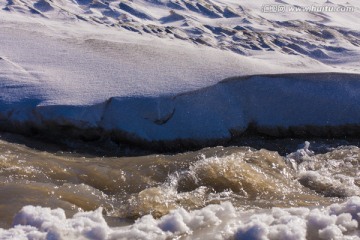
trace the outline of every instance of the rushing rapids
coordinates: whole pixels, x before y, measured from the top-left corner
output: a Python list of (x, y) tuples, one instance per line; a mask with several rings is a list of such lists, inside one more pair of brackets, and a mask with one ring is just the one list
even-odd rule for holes
[[(1, 183), (0, 210), (1, 227), (8, 228), (15, 224), (32, 223), (27, 220), (18, 221), (20, 212), (14, 222), (14, 216), (26, 205), (31, 205), (54, 208), (60, 207), (69, 218), (78, 212), (93, 211), (101, 207), (105, 223), (118, 228), (125, 225), (132, 225), (134, 220), (144, 216), (164, 219), (172, 216), (174, 210), (182, 209), (192, 214), (225, 205), (242, 215), (266, 212), (275, 207), (284, 209), (292, 207), (307, 207), (303, 209), (328, 206), (335, 203), (344, 202), (347, 197), (360, 196), (359, 156), (360, 148), (343, 141), (334, 140), (331, 144), (317, 141), (305, 142), (302, 147), (288, 154), (262, 149), (258, 150), (251, 147), (222, 147), (208, 148), (194, 152), (189, 152), (172, 155), (151, 155), (132, 157), (101, 157), (65, 151), (50, 145), (45, 149), (36, 149), (26, 146), (28, 140), (23, 138), (22, 144), (10, 142), (8, 137), (0, 141), (0, 173)], [(289, 139), (289, 148), (294, 145), (293, 140)], [(46, 208), (40, 208), (36, 211), (47, 212)], [(194, 235), (201, 234), (199, 229)], [(97, 211), (98, 215), (102, 217), (101, 212)], [(27, 212), (25, 207), (21, 213)], [(140, 222), (137, 220), (134, 226)]]

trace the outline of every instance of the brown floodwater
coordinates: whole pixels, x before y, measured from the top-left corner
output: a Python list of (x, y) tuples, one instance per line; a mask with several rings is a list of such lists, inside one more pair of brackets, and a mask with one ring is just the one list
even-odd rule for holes
[[(150, 213), (156, 217), (161, 217), (173, 209), (181, 207), (189, 210), (202, 208), (210, 204), (230, 201), (237, 209), (267, 209), (273, 207), (312, 206), (325, 206), (342, 200), (346, 197), (360, 195), (360, 176), (359, 171), (360, 149), (350, 143), (338, 140), (310, 141), (310, 148), (306, 145), (298, 150), (295, 146), (304, 140), (271, 140), (251, 141), (253, 147), (245, 146), (216, 147), (176, 154), (148, 154), (141, 156), (101, 156), (91, 151), (78, 153), (74, 150), (80, 146), (75, 144), (71, 148), (13, 135), (3, 134), (0, 139), (0, 227), (5, 228), (11, 227), (14, 215), (25, 205), (35, 205), (54, 208), (63, 208), (69, 217), (79, 211), (95, 210), (101, 206), (104, 210), (103, 214), (110, 225), (117, 226), (130, 223), (139, 217)], [(261, 149), (262, 145), (272, 150)], [(273, 151), (280, 145), (279, 151)]]

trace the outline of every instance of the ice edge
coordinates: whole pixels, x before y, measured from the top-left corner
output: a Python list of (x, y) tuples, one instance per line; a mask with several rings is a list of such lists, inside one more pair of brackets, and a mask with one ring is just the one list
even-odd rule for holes
[[(22, 104), (0, 108), (0, 130), (25, 134), (45, 134), (49, 136), (80, 138), (86, 140), (96, 140), (101, 138), (108, 137), (118, 142), (125, 142), (149, 148), (180, 148), (208, 146), (223, 143), (235, 138), (250, 134), (278, 137), (353, 137), (360, 136), (360, 75), (343, 73), (305, 73), (300, 74), (284, 74), (258, 75), (228, 78), (212, 86), (190, 92), (181, 93), (174, 96), (142, 97), (113, 97), (102, 103), (89, 106), (41, 105), (35, 99), (29, 99)], [(0, 106), (6, 104), (0, 100)]]

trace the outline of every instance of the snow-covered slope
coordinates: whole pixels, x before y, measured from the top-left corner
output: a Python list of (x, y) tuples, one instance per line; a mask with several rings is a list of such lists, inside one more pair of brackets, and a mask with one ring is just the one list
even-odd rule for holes
[[(96, 136), (116, 132), (117, 138), (135, 141), (172, 141), (177, 139), (204, 141), (229, 138), (242, 133), (250, 126), (255, 126), (259, 132), (277, 136), (285, 134), (343, 135), (356, 134), (360, 121), (358, 105), (359, 97), (360, 48), (359, 43), (359, 3), (355, 0), (333, 4), (327, 1), (326, 5), (352, 7), (354, 11), (344, 12), (297, 12), (269, 13), (261, 12), (265, 4), (280, 4), (288, 6), (324, 5), (324, 1), (254, 1), (212, 0), (200, 1), (180, 0), (98, 1), (76, 0), (9, 0), (0, 3), (0, 122), (3, 130), (25, 131), (31, 129), (51, 132), (54, 128), (73, 127), (79, 130), (96, 130)], [(303, 75), (267, 75), (265, 74), (312, 73)], [(309, 126), (324, 128), (315, 133)], [(230, 81), (218, 82), (231, 77), (237, 77)], [(240, 76), (252, 76), (246, 81)], [(330, 74), (338, 71), (345, 74)]]
[[(143, 35), (150, 35), (166, 39), (177, 39), (197, 45), (203, 45), (230, 51), (243, 55), (251, 55), (266, 51), (273, 51), (288, 54), (306, 56), (327, 63), (352, 62), (358, 67), (357, 62), (348, 58), (348, 56), (359, 56), (360, 4), (355, 0), (340, 0), (333, 3), (329, 1), (319, 0), (292, 0), (280, 1), (268, 0), (264, 1), (228, 0), (113, 0), (51, 0), (8, 0), (3, 6), (3, 10), (10, 12), (19, 12), (42, 19), (47, 18), (70, 22), (82, 21), (97, 25), (103, 25), (118, 30), (127, 30)], [(304, 11), (294, 10), (293, 7), (320, 7), (318, 6), (339, 7), (343, 10)], [(274, 10), (270, 5), (279, 7)], [(267, 12), (272, 8), (272, 12)]]
[(199, 46), (180, 40), (163, 39), (149, 35), (141, 35), (127, 31), (79, 22), (79, 23), (51, 21), (17, 14), (4, 12), (1, 16), (0, 55), (0, 68), (3, 75), (2, 87), (7, 99), (17, 99), (25, 97), (22, 91), (11, 92), (7, 95), (8, 84), (26, 84), (26, 89), (36, 88), (32, 93), (36, 93), (44, 104), (89, 104), (104, 101), (111, 97), (128, 96), (160, 95), (173, 94), (202, 88), (216, 83), (226, 78), (235, 76), (259, 74), (294, 72), (315, 72), (334, 71), (338, 70), (312, 59), (302, 56), (284, 54), (280, 52), (263, 52), (258, 56), (245, 57), (232, 52), (204, 46)]

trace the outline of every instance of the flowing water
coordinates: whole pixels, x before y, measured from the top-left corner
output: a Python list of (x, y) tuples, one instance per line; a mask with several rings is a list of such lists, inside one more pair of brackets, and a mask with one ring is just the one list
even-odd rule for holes
[[(0, 228), (11, 228), (15, 215), (26, 205), (31, 205), (64, 209), (67, 216), (71, 218), (76, 212), (95, 210), (102, 206), (106, 223), (114, 227), (131, 225), (140, 217), (150, 214), (156, 219), (169, 214), (170, 210), (182, 208), (190, 212), (196, 209), (203, 209), (212, 204), (218, 205), (227, 201), (238, 211), (263, 211), (273, 208), (306, 207), (310, 208), (326, 206), (339, 202), (344, 202), (347, 197), (360, 196), (360, 151), (359, 147), (340, 140), (303, 142), (303, 146), (294, 149), (294, 140), (282, 140), (283, 150), (280, 155), (277, 151), (241, 146), (207, 148), (197, 151), (167, 155), (163, 154), (128, 157), (103, 157), (66, 151), (47, 143), (40, 143), (46, 147), (39, 148), (29, 147), (34, 140), (24, 138), (18, 143), (14, 143), (12, 135), (0, 138)], [(294, 151), (286, 153), (286, 147)]]

